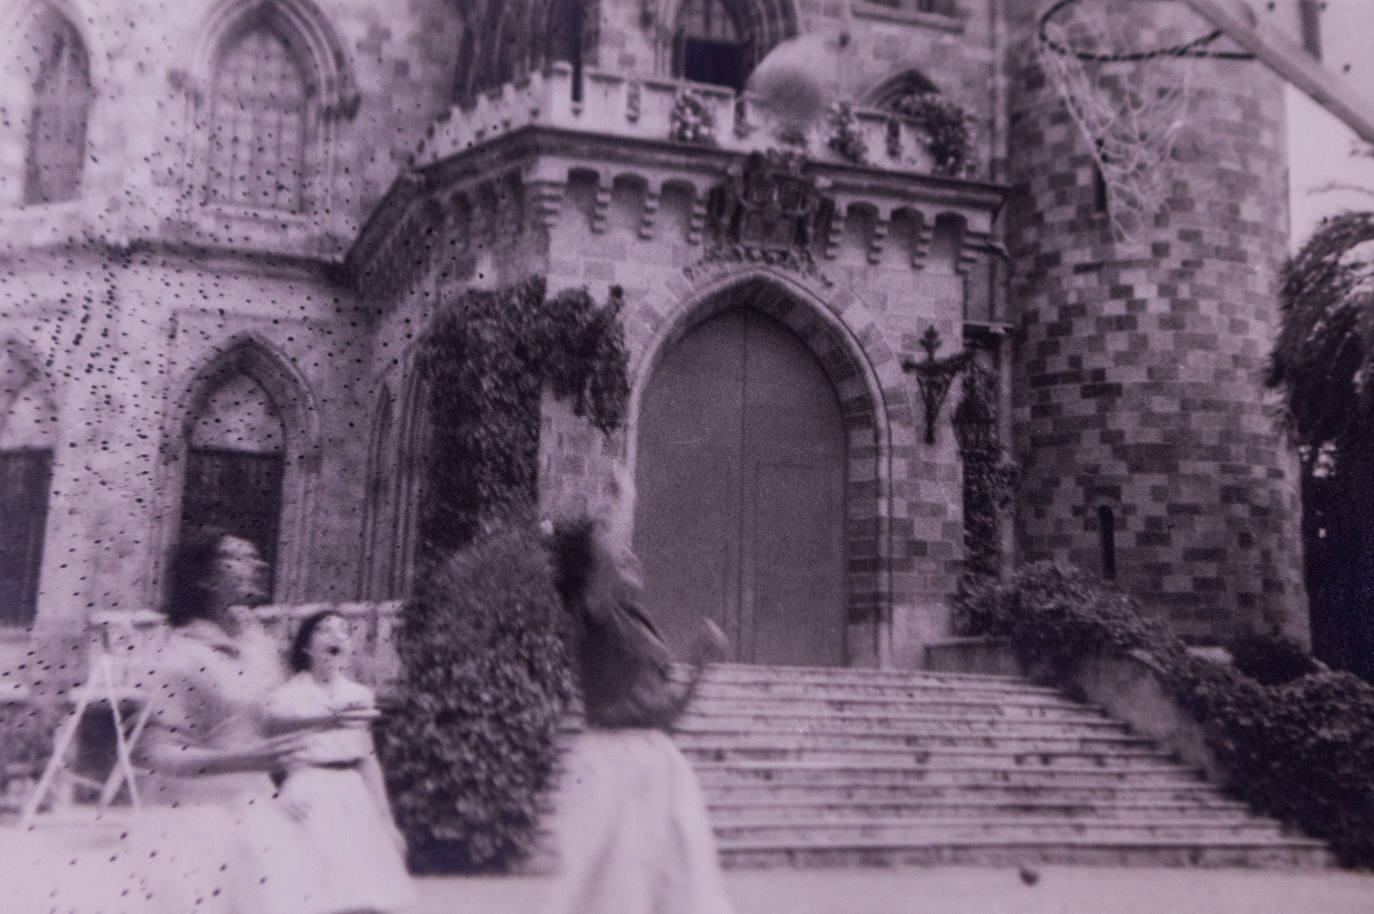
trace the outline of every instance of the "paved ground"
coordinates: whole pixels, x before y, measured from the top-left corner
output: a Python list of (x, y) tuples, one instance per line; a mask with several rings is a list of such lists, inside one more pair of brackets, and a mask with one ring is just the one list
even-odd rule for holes
[[(1301, 870), (1109, 868), (1055, 866), (1039, 868), (1036, 883), (1027, 886), (1016, 869), (957, 867), (882, 869), (731, 871), (726, 877), (739, 914), (1037, 914), (1374, 914), (1374, 873)], [(101, 826), (58, 827), (24, 835), (14, 826), (0, 826), (0, 911), (4, 914), (45, 914), (50, 911), (96, 911), (111, 914), (97, 872), (89, 865), (107, 856), (111, 838), (100, 833), (116, 823)], [(550, 881), (537, 877), (454, 877), (420, 879), (421, 903), (410, 914), (539, 914)], [(48, 890), (55, 875), (64, 901), (56, 906)], [(81, 857), (82, 866), (68, 870)]]
[[(1281, 872), (1260, 870), (1044, 867), (1035, 886), (1026, 886), (1015, 869), (947, 868), (891, 870), (778, 870), (729, 873), (728, 879), (739, 914), (995, 914), (1371, 914), (1374, 910), (1374, 874), (1343, 872)], [(537, 914), (547, 882), (529, 878), (424, 879), (421, 885), (422, 903), (416, 914)]]

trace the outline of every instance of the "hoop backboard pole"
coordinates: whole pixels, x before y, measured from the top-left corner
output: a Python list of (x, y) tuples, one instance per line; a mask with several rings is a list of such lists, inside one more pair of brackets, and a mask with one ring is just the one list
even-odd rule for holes
[(1260, 21), (1243, 0), (1182, 0), (1190, 7), (1225, 32), (1228, 37), (1340, 119), (1365, 142), (1374, 144), (1374, 104), (1334, 72), (1309, 54), (1306, 49), (1275, 27)]

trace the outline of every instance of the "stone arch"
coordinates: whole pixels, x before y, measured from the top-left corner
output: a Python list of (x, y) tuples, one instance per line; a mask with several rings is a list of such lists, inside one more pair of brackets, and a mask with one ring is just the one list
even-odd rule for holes
[[(794, 0), (722, 0), (738, 17), (749, 42), (745, 60), (746, 71), (741, 78), (747, 78), (748, 74), (774, 47), (798, 34), (798, 21)], [(702, 0), (656, 0), (657, 11), (652, 15), (656, 25), (655, 36), (659, 72), (670, 73), (674, 54), (675, 29), (681, 10), (688, 3)]]
[(95, 17), (92, 8), (99, 5), (99, 0), (11, 0), (0, 3), (0, 22), (8, 27), (0, 38), (0, 51), (9, 55), (7, 59), (14, 60), (17, 43), (22, 42), (24, 37), (23, 27), (30, 17), (38, 15), (45, 9), (50, 9), (67, 21), (78, 33), (86, 49), (93, 89), (107, 84), (109, 77), (108, 65), (110, 54), (99, 30), (93, 27)]
[[(46, 440), (48, 446), (54, 446), (60, 434), (58, 390), (37, 351), (24, 340), (14, 336), (0, 337), (0, 447), (6, 447), (8, 442), (29, 442), (36, 444)], [(37, 401), (36, 408), (53, 427), (49, 430), (27, 429), (14, 429), (9, 427), (10, 410), (15, 406), (15, 400), (26, 393)]]
[[(223, 57), (237, 48), (242, 38), (262, 28), (281, 42), (302, 74), (299, 157), (280, 161), (300, 170), (299, 186), (289, 185), (289, 206), (276, 199), (266, 207), (296, 213), (329, 210), (338, 123), (355, 117), (361, 101), (348, 54), (327, 17), (312, 0), (221, 0), (206, 16), (185, 67), (173, 73), (173, 80), (185, 93), (188, 107), (185, 128), (187, 132), (185, 172), (195, 193), (186, 194), (186, 206), (195, 207), (227, 189), (215, 180), (215, 107), (217, 70)], [(230, 205), (256, 207), (264, 204), (231, 200)], [(238, 107), (231, 104), (223, 110), (233, 113)], [(221, 148), (219, 157), (233, 156)]]
[(206, 16), (186, 71), (190, 76), (193, 90), (204, 94), (214, 76), (214, 69), (226, 43), (236, 37), (236, 33), (261, 17), (268, 16), (299, 40), (315, 81), (320, 114), (325, 118), (352, 117), (360, 100), (349, 54), (328, 18), (312, 0), (221, 0)]
[(357, 595), (364, 600), (382, 600), (398, 596), (394, 589), (397, 551), (398, 492), (401, 479), (398, 464), (396, 401), (389, 384), (383, 381), (375, 402), (370, 422), (368, 460), (366, 468), (361, 543), (360, 578)]
[(904, 97), (912, 94), (933, 93), (940, 94), (941, 90), (939, 86), (918, 69), (908, 67), (900, 70), (883, 79), (862, 95), (864, 107), (890, 110)]
[(430, 423), (428, 405), (428, 385), (415, 363), (416, 346), (411, 346), (404, 358), (400, 369), (399, 394), (393, 417), (396, 454), (396, 468), (395, 493), (396, 505), (394, 557), (392, 563), (390, 586), (394, 595), (403, 596), (410, 591), (419, 559), (419, 510), (424, 480), (424, 465), (430, 437)]
[[(84, 3), (73, 0), (22, 0), (0, 5), (0, 23), (8, 27), (0, 38), (1, 67), (10, 84), (25, 90), (0, 101), (3, 123), (0, 127), (0, 142), (25, 150), (17, 169), (0, 176), (0, 204), (24, 205), (67, 202), (81, 198), (90, 167), (91, 138), (96, 101), (108, 77), (108, 55)], [(43, 27), (45, 18), (50, 29), (65, 31), (75, 37), (76, 52), (62, 56), (69, 66), (56, 65), (70, 77), (73, 66), (85, 77), (77, 86), (59, 77), (59, 84), (67, 88), (40, 98), (34, 79), (45, 63), (39, 59), (47, 46), (34, 43), (33, 29)], [(67, 142), (49, 140), (42, 149), (34, 149), (33, 118), (40, 103), (51, 119), (41, 136), (66, 138)], [(72, 115), (77, 109), (82, 111), (80, 118)], [(54, 183), (62, 190), (52, 194)]]
[(6, 548), (0, 552), (0, 629), (31, 626), (38, 612), (44, 548), (50, 513), (50, 497), (55, 459), (60, 441), (59, 413), (51, 377), (30, 346), (20, 339), (0, 337), (0, 515), (5, 521)]
[(574, 101), (580, 101), (584, 67), (598, 65), (600, 9), (599, 0), (551, 0), (536, 17), (531, 38), (530, 70), (539, 70), (557, 61), (567, 62), (572, 69)]
[(771, 268), (750, 265), (722, 270), (648, 305), (658, 314), (649, 344), (633, 356), (629, 368), (630, 396), (624, 433), (629, 471), (635, 471), (643, 396), (656, 369), (673, 346), (697, 325), (737, 305), (729, 299), (731, 291), (748, 290), (754, 295), (751, 305), (793, 331), (820, 364), (836, 391), (848, 438), (845, 548), (854, 561), (846, 574), (846, 608), (849, 624), (849, 663), (859, 666), (884, 662), (888, 653), (893, 593), (891, 561), (895, 544), (892, 531), (893, 487), (891, 405), (907, 401), (902, 372), (894, 352), (882, 341), (882, 333), (866, 307), (851, 294), (820, 290), (805, 279)]
[(182, 392), (167, 413), (167, 426), (164, 432), (164, 459), (168, 466), (164, 542), (174, 546), (180, 524), (182, 501), (192, 431), (213, 395), (225, 383), (239, 376), (246, 376), (266, 393), (282, 423), (282, 474), (273, 599), (278, 602), (299, 602), (307, 597), (306, 562), (313, 536), (310, 524), (316, 479), (320, 468), (320, 417), (317, 402), (305, 377), (285, 354), (260, 334), (252, 331), (234, 335), (213, 349), (177, 388)]

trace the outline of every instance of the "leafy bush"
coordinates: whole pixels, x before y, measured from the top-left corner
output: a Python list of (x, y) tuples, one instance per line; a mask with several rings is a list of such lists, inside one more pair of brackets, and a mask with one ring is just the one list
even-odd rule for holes
[(1236, 669), (1262, 685), (1280, 685), (1319, 671), (1318, 665), (1296, 640), (1286, 636), (1274, 634), (1248, 634), (1234, 641), (1228, 646)]
[(7, 790), (10, 778), (37, 777), (51, 753), (53, 735), (55, 728), (54, 715), (35, 703), (25, 702), (8, 702), (0, 705), (0, 792)]
[(866, 163), (868, 154), (865, 140), (858, 126), (851, 106), (845, 102), (839, 102), (831, 107), (828, 112), (829, 135), (827, 142), (827, 147), (846, 160), (859, 164)]
[(902, 97), (894, 107), (895, 113), (912, 120), (925, 135), (927, 148), (933, 158), (937, 172), (957, 177), (967, 175), (972, 169), (972, 138), (969, 126), (969, 116), (957, 102), (936, 92), (915, 92)]
[(962, 634), (988, 634), (1009, 639), (1022, 664), (1043, 669), (1050, 678), (1063, 681), (1085, 655), (1100, 648), (1123, 653), (1158, 639), (1173, 637), (1162, 623), (1139, 615), (1129, 597), (1111, 588), (1100, 579), (1069, 566), (1050, 563), (1024, 565), (1010, 580), (969, 580), (956, 606), (955, 624)]
[(964, 632), (1009, 639), (1022, 663), (1060, 685), (1068, 685), (1078, 663), (1094, 654), (1122, 656), (1140, 650), (1152, 659), (1172, 697), (1203, 727), (1209, 746), (1225, 773), (1226, 787), (1251, 805), (1327, 841), (1346, 865), (1374, 866), (1374, 687), (1347, 673), (1316, 673), (1274, 686), (1262, 685), (1235, 667), (1197, 658), (1163, 622), (1143, 616), (1132, 598), (1082, 571), (1048, 563), (1027, 564), (1008, 580), (970, 584), (958, 600), (957, 617)]
[(620, 426), (628, 397), (627, 356), (621, 323), (622, 289), (613, 286), (604, 304), (594, 301), (585, 288), (568, 289), (547, 297), (545, 279), (536, 276), (495, 290), (469, 289), (438, 311), (418, 344), (416, 362), (425, 383), (430, 432), (426, 455), (419, 528), (425, 562), (446, 555), (470, 542), (488, 520), (534, 500), (536, 490), (541, 394), (546, 385), (604, 434)]
[(532, 523), (510, 520), (500, 523), (432, 571), (405, 608), (395, 641), (404, 672), (397, 703), (378, 731), (379, 748), (399, 824), (411, 847), (411, 866), (418, 871), (468, 871), (504, 867), (529, 851), (535, 838), (539, 806), (556, 762), (556, 737), (571, 688), (561, 609), (545, 550)]

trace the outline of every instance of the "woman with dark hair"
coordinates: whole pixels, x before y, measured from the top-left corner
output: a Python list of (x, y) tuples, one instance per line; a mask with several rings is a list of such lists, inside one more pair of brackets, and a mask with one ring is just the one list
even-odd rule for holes
[(286, 766), (305, 745), (300, 734), (264, 736), (262, 704), (283, 678), (279, 656), (270, 638), (249, 612), (268, 599), (267, 566), (249, 541), (216, 531), (192, 536), (178, 548), (171, 567), (172, 586), (167, 615), (173, 631), (158, 656), (153, 695), (154, 708), (139, 749), (140, 760), (151, 772), (142, 794), (156, 806), (144, 814), (133, 838), (143, 870), (139, 875), (154, 911), (181, 914), (186, 910), (296, 914), (307, 899), (311, 886), (299, 879), (290, 850), (299, 840), (296, 827), (271, 800), (273, 789), (268, 773)]
[(570, 914), (613, 912), (620, 914), (730, 914), (732, 907), (727, 897), (703, 797), (694, 772), (667, 732), (691, 701), (706, 663), (723, 656), (728, 646), (722, 632), (707, 620), (692, 652), (687, 682), (671, 678), (671, 654), (642, 608), (639, 563), (629, 548), (629, 518), (633, 508), (633, 490), (623, 473), (616, 478), (618, 502), (605, 520), (578, 519), (555, 524), (550, 539), (555, 585), (574, 623), (574, 667), (582, 696), (586, 725), (567, 754), (554, 831), (559, 838), (560, 872), (552, 891), (553, 910)]
[(379, 716), (373, 691), (345, 675), (349, 644), (348, 622), (336, 612), (328, 610), (313, 613), (301, 623), (288, 654), (293, 676), (270, 696), (266, 710), (268, 732), (302, 733), (306, 745), (292, 756), (280, 775), (280, 800), (305, 833), (317, 887), (301, 914), (334, 914), (393, 911), (415, 901), (415, 893), (403, 861), (405, 842), (395, 825), (368, 724)]

